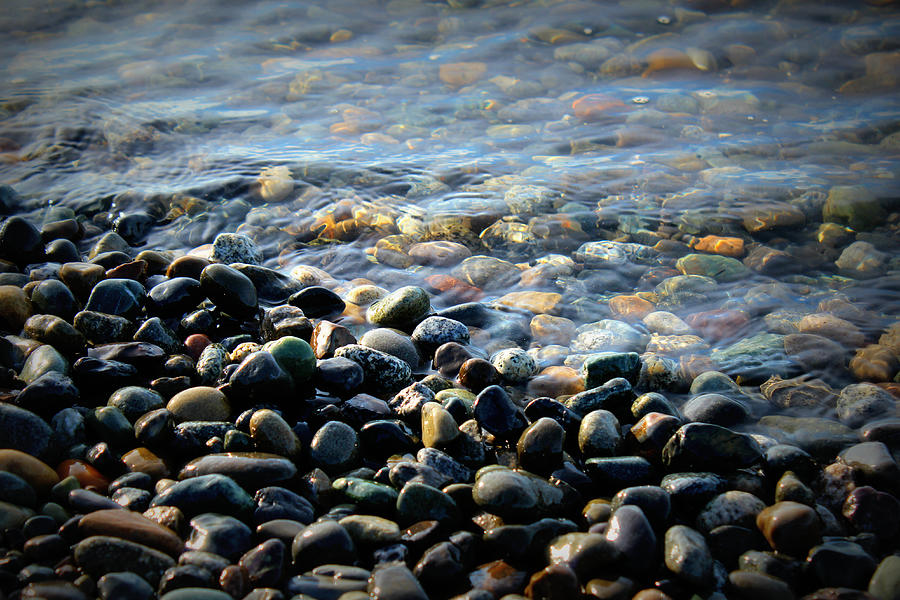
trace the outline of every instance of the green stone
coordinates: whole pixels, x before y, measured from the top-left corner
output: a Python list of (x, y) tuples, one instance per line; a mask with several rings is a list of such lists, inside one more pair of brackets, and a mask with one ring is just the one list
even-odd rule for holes
[(387, 485), (355, 477), (347, 477), (334, 480), (332, 484), (333, 489), (343, 493), (347, 500), (358, 505), (360, 509), (389, 515), (395, 508), (399, 494), (395, 489)]
[(314, 375), (316, 367), (316, 357), (309, 343), (294, 336), (285, 336), (264, 345), (263, 349), (269, 351), (282, 369), (290, 375), (295, 384), (308, 380)]
[(886, 216), (884, 209), (872, 192), (862, 185), (853, 186), (835, 186), (830, 189), (825, 205), (822, 210), (823, 220), (845, 224), (856, 230), (868, 230), (884, 223)]
[(423, 288), (416, 286), (407, 286), (399, 289), (371, 305), (367, 312), (367, 318), (371, 323), (385, 327), (391, 327), (402, 328), (416, 322), (429, 313), (431, 309), (429, 295)]
[(28, 383), (32, 383), (42, 375), (49, 372), (53, 371), (61, 373), (65, 375), (68, 374), (70, 366), (68, 361), (57, 351), (51, 345), (42, 345), (37, 348), (28, 356), (20, 373), (18, 378)]
[(398, 496), (396, 506), (398, 518), (402, 523), (409, 524), (427, 520), (435, 520), (448, 524), (456, 524), (460, 519), (460, 511), (452, 498), (440, 490), (422, 483), (411, 482), (406, 484)]
[(740, 261), (734, 258), (725, 256), (693, 253), (680, 258), (676, 263), (676, 267), (685, 275), (697, 275), (709, 277), (719, 282), (729, 282), (738, 280), (747, 277), (751, 271)]

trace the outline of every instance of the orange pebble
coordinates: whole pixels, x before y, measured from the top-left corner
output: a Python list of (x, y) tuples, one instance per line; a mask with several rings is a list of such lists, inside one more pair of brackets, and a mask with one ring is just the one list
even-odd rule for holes
[(628, 320), (637, 321), (655, 310), (655, 306), (650, 302), (635, 295), (619, 295), (610, 299), (609, 303), (609, 307), (614, 316), (620, 317)]
[(169, 474), (169, 470), (164, 461), (151, 451), (144, 447), (139, 447), (123, 454), (122, 460), (130, 472), (141, 472), (146, 473), (155, 479), (166, 478)]
[(448, 300), (455, 302), (469, 302), (479, 300), (482, 296), (482, 291), (478, 288), (449, 275), (438, 274), (427, 277), (425, 281), (432, 292), (446, 295)]
[(196, 361), (204, 349), (211, 344), (211, 340), (204, 334), (192, 334), (185, 339), (185, 346), (189, 355)]
[(69, 459), (59, 464), (56, 471), (61, 480), (71, 475), (76, 478), (83, 488), (91, 487), (96, 488), (99, 493), (105, 493), (109, 484), (109, 480), (100, 473), (96, 468), (81, 460)]
[(694, 249), (704, 252), (739, 258), (744, 255), (744, 239), (733, 237), (724, 237), (712, 235), (707, 235), (696, 242)]
[(575, 117), (583, 121), (594, 121), (602, 118), (611, 112), (616, 112), (620, 109), (624, 109), (625, 105), (622, 101), (614, 97), (601, 94), (589, 94), (575, 100), (572, 105)]
[(535, 397), (544, 396), (555, 398), (579, 393), (585, 389), (583, 379), (578, 371), (570, 367), (562, 366), (552, 366), (544, 369), (528, 383), (527, 388), (528, 394)]

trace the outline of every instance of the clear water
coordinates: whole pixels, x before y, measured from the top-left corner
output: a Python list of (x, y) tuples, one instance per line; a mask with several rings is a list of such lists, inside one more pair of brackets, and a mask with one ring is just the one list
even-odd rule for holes
[[(610, 239), (654, 245), (662, 236), (690, 242), (692, 236), (729, 235), (787, 252), (798, 268), (751, 274), (675, 311), (680, 314), (725, 307), (745, 310), (751, 320), (743, 335), (767, 331), (766, 314), (785, 308), (813, 313), (822, 300), (846, 298), (862, 311), (856, 323), (872, 342), (897, 317), (900, 300), (897, 203), (900, 154), (900, 14), (895, 3), (668, 1), (579, 2), (575, 1), (323, 2), (74, 2), (7, 0), (0, 16), (0, 57), (5, 75), (0, 82), (0, 178), (26, 198), (22, 211), (41, 222), (51, 206), (71, 207), (103, 228), (122, 211), (147, 210), (163, 219), (146, 240), (146, 247), (188, 251), (211, 241), (221, 231), (245, 231), (266, 247), (266, 264), (287, 271), (299, 264), (319, 265), (341, 281), (363, 276), (389, 288), (450, 270), (380, 265), (370, 256), (378, 238), (402, 232), (413, 242), (434, 218), (454, 220), (473, 230), (465, 239), (475, 252), (524, 263), (554, 252), (568, 255), (584, 241)], [(617, 287), (597, 284), (578, 272), (533, 287), (518, 285), (484, 291), (487, 302), (515, 288), (563, 292), (569, 316), (579, 324), (600, 317), (611, 294), (651, 290), (658, 281), (639, 270)], [(816, 241), (824, 201), (832, 187), (861, 185), (882, 204), (883, 217), (830, 248)], [(584, 236), (478, 247), (479, 233), (504, 215), (522, 224), (552, 212), (576, 221)], [(751, 233), (743, 223), (748, 210), (775, 200), (802, 211), (805, 223)], [(853, 240), (868, 241), (885, 254), (878, 272), (862, 278), (838, 270), (833, 262)], [(512, 185), (538, 185), (549, 189), (553, 202), (537, 210), (511, 210), (503, 198)], [(341, 232), (330, 224), (356, 216), (357, 220)]]

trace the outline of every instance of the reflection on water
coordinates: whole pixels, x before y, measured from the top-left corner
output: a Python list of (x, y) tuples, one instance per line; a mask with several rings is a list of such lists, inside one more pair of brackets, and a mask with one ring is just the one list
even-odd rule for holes
[[(661, 340), (653, 347), (659, 355), (707, 357), (756, 383), (770, 374), (826, 373), (833, 365), (795, 359), (807, 350), (796, 349), (784, 370), (771, 352), (782, 340), (755, 336), (828, 332), (801, 322), (804, 315), (828, 313), (864, 336), (843, 345), (848, 357), (877, 338), (898, 315), (898, 220), (900, 14), (892, 3), (672, 1), (510, 1), (255, 3), (191, 2), (92, 3), (15, 0), (4, 4), (0, 58), (7, 68), (0, 89), (2, 179), (23, 197), (19, 210), (42, 222), (77, 213), (95, 236), (123, 212), (145, 211), (157, 222), (142, 244), (184, 252), (210, 242), (222, 231), (245, 232), (265, 247), (265, 264), (287, 272), (301, 264), (318, 266), (340, 281), (364, 277), (388, 288), (429, 281), (438, 307), (474, 297), (490, 302), (513, 290), (563, 294), (549, 311), (579, 326), (609, 317), (636, 323), (637, 331), (664, 336), (668, 328), (640, 321), (646, 306), (675, 313), (695, 339)], [(456, 241), (472, 255), (490, 255), (524, 267), (500, 277), (495, 266), (417, 256), (414, 243)], [(857, 373), (865, 380), (892, 379), (889, 368)], [(751, 351), (732, 351), (735, 341), (757, 340)], [(740, 367), (752, 354), (762, 370)], [(530, 317), (534, 304), (510, 302)], [(684, 273), (710, 279), (678, 279)]]

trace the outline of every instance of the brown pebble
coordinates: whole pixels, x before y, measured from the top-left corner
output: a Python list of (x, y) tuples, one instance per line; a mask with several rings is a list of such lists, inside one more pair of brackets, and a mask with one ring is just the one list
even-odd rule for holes
[(46, 494), (52, 486), (59, 482), (59, 477), (50, 466), (29, 454), (13, 449), (0, 449), (0, 471), (6, 471), (18, 476), (27, 482), (41, 495)]
[(456, 342), (447, 342), (436, 349), (433, 360), (432, 365), (434, 369), (438, 370), (440, 374), (449, 377), (454, 377), (458, 374), (461, 367), (464, 362), (472, 357), (468, 350), (462, 345)]
[(809, 549), (821, 541), (821, 527), (819, 518), (815, 510), (806, 505), (791, 501), (782, 501), (766, 508), (759, 513), (756, 518), (757, 526), (772, 548), (778, 552), (797, 557), (805, 557)]
[(500, 375), (492, 364), (486, 360), (479, 358), (471, 358), (463, 363), (460, 368), (458, 378), (460, 383), (468, 389), (476, 393), (491, 385), (499, 383), (500, 379)]
[(171, 262), (166, 272), (166, 276), (171, 279), (177, 277), (189, 277), (199, 280), (202, 270), (211, 263), (206, 259), (199, 256), (191, 255), (187, 255), (178, 258)]
[(531, 577), (528, 585), (525, 590), (525, 597), (543, 600), (567, 600), (578, 597), (580, 593), (580, 584), (574, 571), (567, 564), (553, 564), (536, 573)]
[(135, 260), (117, 266), (106, 271), (105, 276), (108, 279), (117, 278), (134, 280), (139, 281), (143, 280), (147, 271), (147, 263), (142, 260)]
[(321, 320), (316, 324), (311, 337), (311, 346), (315, 354), (318, 359), (330, 358), (338, 348), (351, 344), (357, 344), (355, 336), (345, 327), (326, 320)]
[(172, 530), (140, 514), (128, 510), (110, 509), (93, 511), (82, 517), (78, 524), (79, 531), (85, 537), (98, 535), (118, 537), (156, 549), (177, 557), (183, 549), (183, 542)]
[(196, 361), (207, 346), (213, 342), (204, 334), (192, 334), (186, 338), (184, 344), (189, 356)]

